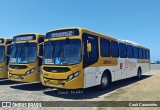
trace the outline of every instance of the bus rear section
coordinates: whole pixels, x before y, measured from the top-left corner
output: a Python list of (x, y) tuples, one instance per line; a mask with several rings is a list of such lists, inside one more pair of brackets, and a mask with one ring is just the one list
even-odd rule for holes
[(30, 34), (23, 34), (17, 35), (13, 37), (12, 52), (10, 57), (9, 66), (8, 79), (15, 81), (24, 82), (33, 82), (40, 81), (40, 67), (42, 63), (42, 59), (40, 58), (38, 54), (40, 50), (39, 51), (38, 44), (44, 42), (44, 35), (37, 34), (33, 33), (28, 33)]
[(8, 50), (7, 47), (8, 44), (9, 45), (12, 43), (12, 40), (10, 39), (4, 38), (0, 38), (0, 78), (8, 78), (8, 69), (9, 59), (9, 55), (11, 51), (10, 46), (9, 46), (8, 46)]

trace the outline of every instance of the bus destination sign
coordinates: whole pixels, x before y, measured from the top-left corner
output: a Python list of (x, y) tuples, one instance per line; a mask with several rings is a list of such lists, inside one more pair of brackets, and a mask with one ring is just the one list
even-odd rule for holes
[(78, 29), (67, 29), (63, 30), (59, 30), (50, 32), (46, 34), (46, 37), (47, 39), (52, 38), (64, 37), (77, 36), (79, 35), (79, 33)]
[(22, 41), (35, 40), (36, 38), (36, 36), (34, 35), (19, 35), (21, 36), (16, 36), (13, 38), (13, 42)]

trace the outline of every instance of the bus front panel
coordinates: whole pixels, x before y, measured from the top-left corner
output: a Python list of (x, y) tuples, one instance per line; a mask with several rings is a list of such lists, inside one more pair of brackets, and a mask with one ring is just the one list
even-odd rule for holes
[(9, 70), (8, 77), (10, 80), (22, 82), (32, 82), (39, 81), (40, 77), (39, 72), (39, 67), (37, 66), (37, 62), (30, 64), (17, 64), (19, 65), (15, 64), (10, 64), (9, 66)]
[(56, 66), (50, 66), (48, 65), (42, 66), (41, 81), (44, 86), (48, 86), (58, 88), (69, 89), (73, 89), (84, 88), (84, 79), (83, 70), (79, 68), (81, 64), (78, 65), (66, 67)]
[(8, 77), (7, 73), (8, 71), (6, 70), (8, 70), (5, 62), (1, 62), (0, 65), (0, 78), (7, 78)]
[[(12, 46), (12, 52), (10, 57), (9, 66), (8, 79), (15, 81), (24, 82), (31, 82), (40, 81), (40, 63), (41, 63), (39, 59), (41, 59), (37, 56), (38, 50), (38, 43), (39, 43), (43, 42), (44, 38), (44, 36), (40, 35), (36, 34), (21, 34), (23, 35), (14, 36), (13, 41), (14, 42)], [(41, 36), (43, 37), (39, 37)], [(42, 38), (42, 40), (40, 39)]]

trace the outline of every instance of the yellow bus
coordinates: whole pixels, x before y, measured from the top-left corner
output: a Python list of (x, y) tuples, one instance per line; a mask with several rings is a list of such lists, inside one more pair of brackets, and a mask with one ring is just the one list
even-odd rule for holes
[(98, 86), (102, 89), (106, 89), (110, 83), (115, 81), (128, 78), (133, 77), (141, 78), (141, 74), (146, 72), (150, 70), (150, 50), (137, 44), (130, 41), (123, 41), (88, 30), (81, 28), (61, 28), (63, 29), (58, 29), (51, 31), (47, 32), (44, 44), (44, 50), (42, 68), (41, 76), (41, 80), (43, 85), (57, 88), (69, 89), (73, 89), (86, 88), (94, 86)]
[(8, 47), (8, 50), (6, 49), (7, 45), (8, 45), (12, 43), (12, 39), (4, 38), (0, 38), (0, 78), (7, 78), (8, 76), (8, 67), (9, 59), (9, 55), (6, 54), (8, 54), (12, 51), (11, 50), (10, 51)]
[(39, 51), (42, 51), (38, 48), (38, 44), (44, 42), (44, 35), (32, 33), (26, 33), (28, 34), (23, 34), (17, 35), (13, 37), (12, 52), (10, 57), (9, 66), (8, 79), (15, 81), (24, 82), (33, 82), (40, 81), (40, 67), (42, 64), (42, 58), (38, 57)]

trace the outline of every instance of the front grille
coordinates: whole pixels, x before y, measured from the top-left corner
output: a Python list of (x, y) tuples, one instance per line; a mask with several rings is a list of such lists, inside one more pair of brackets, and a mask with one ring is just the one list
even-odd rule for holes
[(66, 81), (68, 79), (56, 79), (45, 77), (43, 77), (47, 80), (51, 80), (62, 81)]
[(70, 69), (66, 67), (43, 67), (44, 70), (48, 72), (59, 73), (66, 72), (70, 71)]
[(28, 67), (25, 65), (10, 65), (8, 66), (12, 69), (26, 69)]

